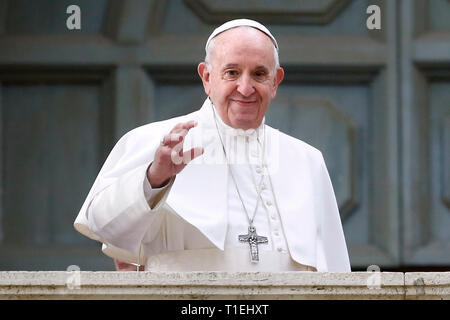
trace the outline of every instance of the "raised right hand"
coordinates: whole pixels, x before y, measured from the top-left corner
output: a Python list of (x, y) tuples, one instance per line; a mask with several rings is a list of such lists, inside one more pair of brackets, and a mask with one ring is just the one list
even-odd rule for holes
[(184, 123), (179, 123), (164, 137), (162, 142), (156, 151), (154, 161), (152, 162), (147, 170), (147, 177), (152, 188), (158, 188), (164, 186), (174, 176), (184, 169), (185, 166), (193, 159), (203, 154), (204, 150), (202, 147), (193, 148), (187, 151), (183, 151), (183, 141), (189, 130), (197, 125), (196, 121), (192, 120)]

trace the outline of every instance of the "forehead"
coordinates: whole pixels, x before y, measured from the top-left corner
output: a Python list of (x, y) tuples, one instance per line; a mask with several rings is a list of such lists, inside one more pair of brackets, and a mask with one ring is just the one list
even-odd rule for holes
[(257, 29), (244, 26), (246, 27), (238, 27), (230, 29), (218, 35), (214, 39), (214, 45), (212, 54), (214, 62), (223, 63), (232, 63), (239, 64), (239, 61), (234, 61), (232, 60), (251, 61), (256, 61), (260, 64), (267, 65), (269, 66), (275, 63), (274, 58), (274, 45), (269, 36)]

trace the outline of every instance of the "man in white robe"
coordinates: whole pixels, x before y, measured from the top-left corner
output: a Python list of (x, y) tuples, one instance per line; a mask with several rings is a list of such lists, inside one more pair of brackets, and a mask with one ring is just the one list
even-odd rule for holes
[[(321, 152), (305, 143), (265, 125), (265, 114), (285, 73), (278, 63), (278, 43), (265, 27), (253, 20), (241, 19), (228, 22), (216, 29), (207, 41), (205, 62), (199, 63), (198, 70), (208, 97), (199, 110), (187, 115), (142, 126), (125, 134), (113, 148), (92, 187), (74, 223), (75, 228), (84, 235), (103, 243), (103, 253), (123, 262), (144, 265), (146, 270), (181, 271), (207, 270), (220, 271), (277, 271), (300, 270), (350, 272), (350, 265), (344, 235), (333, 189)], [(250, 230), (256, 233), (260, 238), (250, 237)]]

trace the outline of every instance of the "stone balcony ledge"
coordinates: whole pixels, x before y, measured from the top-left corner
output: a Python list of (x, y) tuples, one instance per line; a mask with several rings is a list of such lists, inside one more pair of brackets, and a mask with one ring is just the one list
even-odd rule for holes
[(161, 300), (182, 299), (241, 299), (245, 300), (258, 299), (284, 300), (293, 299), (387, 299), (391, 300), (420, 299), (450, 299), (450, 272), (413, 272), (409, 273), (393, 272), (363, 272), (341, 273), (293, 272), (130, 272), (48, 271), (31, 272), (21, 271), (1, 271), (0, 276), (0, 299), (157, 299)]

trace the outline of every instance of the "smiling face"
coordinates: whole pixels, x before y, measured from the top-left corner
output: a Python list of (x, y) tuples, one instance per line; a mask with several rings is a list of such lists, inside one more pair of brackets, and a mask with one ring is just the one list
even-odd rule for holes
[(214, 37), (214, 45), (210, 59), (210, 70), (205, 62), (199, 63), (198, 72), (202, 79), (205, 91), (211, 99), (224, 123), (235, 128), (245, 129), (256, 128), (260, 125), (272, 99), (275, 97), (278, 86), (284, 75), (283, 68), (275, 68), (274, 46), (270, 38), (262, 32), (254, 28), (248, 27), (238, 27), (226, 31)]

